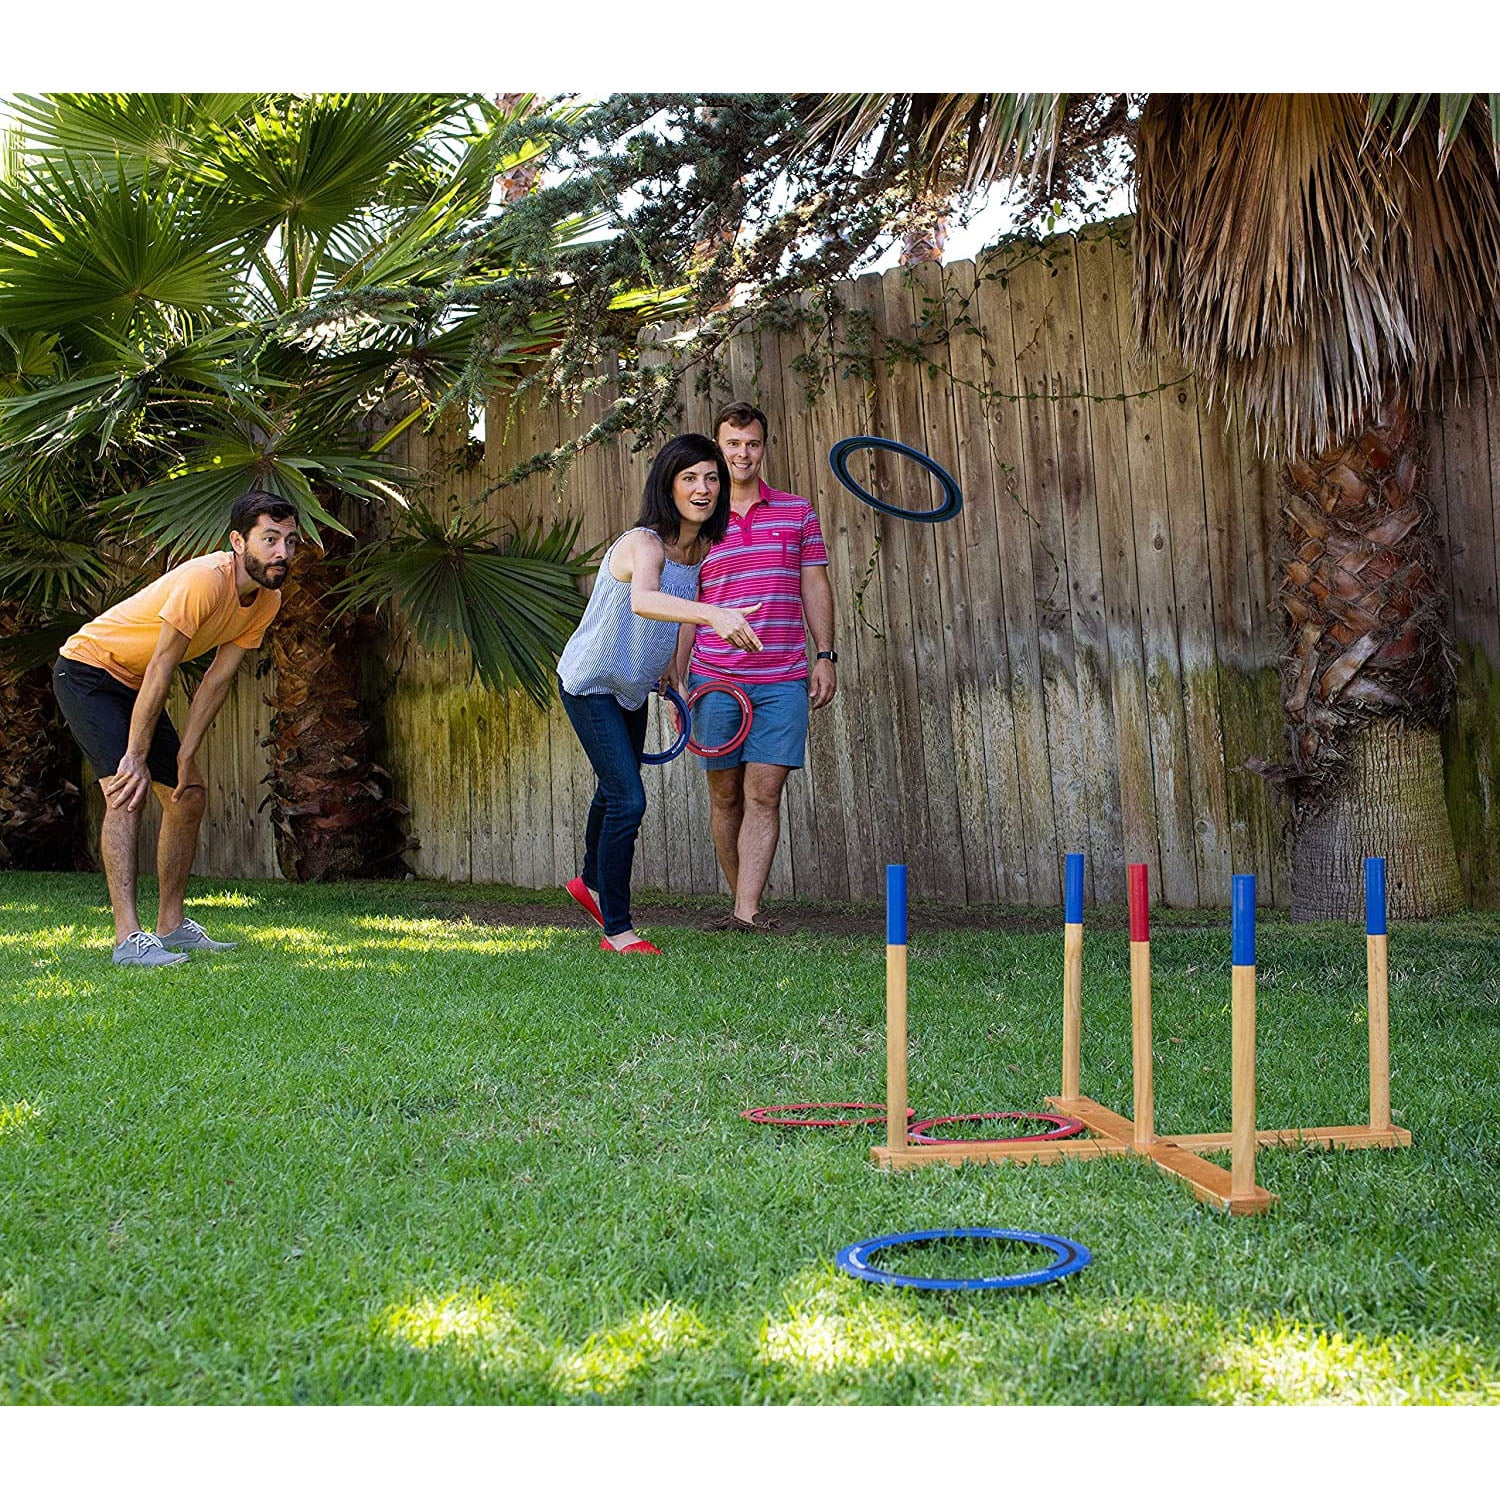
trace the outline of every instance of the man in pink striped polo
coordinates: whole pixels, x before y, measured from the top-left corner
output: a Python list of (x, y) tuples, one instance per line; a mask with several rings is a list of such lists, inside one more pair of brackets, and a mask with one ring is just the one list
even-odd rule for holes
[[(733, 608), (760, 605), (753, 619), (763, 650), (745, 652), (694, 626), (682, 627), (678, 656), (692, 686), (714, 679), (734, 681), (749, 697), (753, 710), (750, 734), (738, 750), (705, 760), (715, 851), (735, 901), (731, 912), (707, 924), (715, 930), (764, 930), (778, 925), (759, 909), (778, 840), (782, 791), (789, 771), (804, 763), (809, 710), (824, 707), (835, 695), (834, 610), (827, 555), (816, 514), (806, 498), (769, 487), (760, 477), (769, 426), (763, 410), (739, 401), (723, 407), (715, 419), (714, 435), (727, 460), (731, 479), (731, 514), (726, 538), (711, 548), (700, 572), (700, 603)], [(705, 745), (726, 743), (737, 731), (741, 711), (734, 699), (718, 693), (704, 696), (694, 711), (694, 739)], [(807, 637), (810, 632), (816, 655), (809, 673)]]

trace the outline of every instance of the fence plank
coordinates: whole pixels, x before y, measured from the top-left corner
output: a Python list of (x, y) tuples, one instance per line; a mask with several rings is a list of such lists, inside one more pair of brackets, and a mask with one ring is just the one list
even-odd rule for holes
[[(967, 902), (992, 903), (997, 897), (995, 849), (997, 841), (991, 805), (980, 668), (975, 640), (974, 600), (969, 565), (969, 536), (961, 513), (958, 521), (932, 526), (942, 604), (952, 778), (956, 801)], [(920, 319), (919, 328), (924, 345), (923, 398), (927, 453), (962, 485), (956, 394), (948, 357), (951, 346), (949, 291), (939, 266), (928, 262), (911, 268)], [(934, 485), (933, 503), (940, 501)]]
[[(893, 567), (905, 575), (908, 613), (904, 629), (893, 620), (893, 646), (898, 650), (902, 692), (911, 695), (908, 719), (920, 753), (911, 755), (915, 796), (918, 821), (911, 830), (920, 844), (909, 856), (922, 894), (948, 900), (963, 901), (965, 892), (953, 757), (952, 730), (944, 699), (948, 686), (944, 602), (931, 526), (894, 520), (883, 530)], [(879, 434), (922, 450), (925, 442), (922, 376), (908, 358), (894, 360), (878, 382), (883, 395)], [(879, 451), (876, 458), (877, 494), (905, 508), (925, 508), (931, 504), (927, 477), (910, 461)], [(882, 283), (886, 336), (894, 340), (912, 340), (917, 332), (912, 292), (904, 271), (886, 271)]]
[(1116, 305), (1126, 389), (1140, 393), (1125, 402), (1127, 441), (1139, 587), (1142, 648), (1146, 665), (1147, 717), (1150, 726), (1159, 859), (1152, 867), (1153, 896), (1173, 906), (1195, 907), (1199, 900), (1188, 742), (1183, 701), (1170, 541), (1171, 529), (1163, 453), (1161, 377), (1156, 361), (1136, 359), (1130, 322), (1131, 269), (1126, 251), (1115, 252)]
[(1182, 382), (1161, 394), (1168, 511), (1171, 527), (1171, 553), (1185, 723), (1189, 742), (1189, 769), (1200, 899), (1229, 889), (1231, 872), (1229, 826), (1212, 602), (1223, 581), (1213, 575), (1205, 510), (1205, 490), (1196, 384), (1179, 361), (1161, 359), (1162, 378)]
[[(1001, 569), (1005, 575), (1004, 608), (1010, 674), (1009, 695), (1013, 719), (1026, 855), (1024, 891), (1017, 896), (1028, 902), (1045, 902), (1058, 881), (1058, 836), (1052, 790), (1037, 616), (1037, 583), (1033, 566), (1032, 532), (1036, 529), (1021, 437), (1026, 403), (1019, 385), (1006, 259), (998, 256), (982, 263), (978, 306), (991, 371), (990, 382), (998, 398), (991, 406), (989, 430), (992, 472), (995, 476), (995, 522)], [(1020, 866), (1014, 871), (1019, 886)]]
[[(884, 866), (906, 861), (907, 843), (891, 649), (892, 639), (879, 552), (883, 546), (883, 517), (838, 485), (827, 468), (830, 502), (847, 532), (847, 572), (833, 579), (836, 597), (848, 601), (848, 625), (840, 633), (854, 653), (852, 671), (841, 664), (840, 696), (850, 725), (850, 772), (858, 787), (863, 833), (851, 858), (851, 871), (857, 860), (865, 871), (856, 892), (872, 899), (884, 891)], [(836, 428), (829, 438), (874, 434), (878, 428), (877, 391), (870, 336), (883, 301), (879, 276), (871, 273), (848, 289), (838, 328), (839, 367), (837, 371)], [(868, 490), (873, 483), (873, 463), (868, 452), (856, 456), (850, 471)]]
[(979, 304), (979, 285), (972, 262), (944, 268), (944, 284), (953, 320), (947, 348), (955, 424), (957, 477), (966, 497), (958, 523), (967, 572), (969, 651), (984, 772), (983, 786), (974, 790), (990, 840), (990, 857), (984, 863), (991, 876), (994, 899), (1024, 903), (1029, 890), (1026, 844), (1016, 752), (1016, 726), (1010, 698), (1010, 654), (1006, 624), (1006, 592), (994, 518), (1001, 497), (989, 437), (992, 395)]
[(1044, 349), (1056, 391), (1050, 406), (1058, 458), (1058, 478), (1067, 563), (1083, 802), (1088, 832), (1087, 891), (1093, 899), (1123, 900), (1125, 885), (1117, 742), (1112, 698), (1096, 475), (1089, 418), (1079, 245), (1074, 237), (1068, 258), (1058, 263)]
[[(1115, 247), (1110, 237), (1082, 239), (1078, 248), (1078, 271), (1088, 389), (1093, 398), (1088, 411), (1097, 513), (1119, 808), (1120, 862), (1156, 863), (1155, 800), (1144, 662), (1139, 619), (1139, 593), (1130, 484), (1125, 399), (1128, 379), (1120, 355), (1120, 324), (1114, 267)], [(1123, 870), (1095, 872), (1095, 895), (1110, 902), (1123, 899)]]
[[(1038, 645), (1056, 834), (1041, 899), (1061, 901), (1060, 864), (1063, 853), (1088, 849), (1088, 827), (1081, 745), (1078, 733), (1078, 696), (1060, 465), (1053, 409), (1059, 386), (1049, 358), (1058, 304), (1057, 280), (1045, 260), (1031, 259), (1018, 266), (1009, 278), (1018, 390), (1027, 397), (1019, 411), (1028, 505), (1034, 519), (1031, 541)], [(1051, 255), (1071, 264), (1066, 245), (1053, 245)]]

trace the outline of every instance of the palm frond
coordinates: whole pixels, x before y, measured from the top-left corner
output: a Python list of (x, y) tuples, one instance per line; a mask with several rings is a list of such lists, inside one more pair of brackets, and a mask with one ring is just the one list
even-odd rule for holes
[(58, 378), (62, 369), (62, 361), (57, 334), (36, 330), (21, 331), (0, 327), (0, 398), (23, 394), (41, 382)]
[[(1472, 114), (1482, 113), (1485, 117), (1496, 165), (1500, 170), (1500, 95), (1440, 94), (1437, 98), (1438, 172), (1442, 171), (1466, 121)], [(1366, 123), (1367, 137), (1383, 124), (1391, 136), (1397, 139), (1398, 149), (1404, 149), (1422, 120), (1434, 96), (1430, 94), (1373, 94), (1368, 95)]]
[(964, 190), (973, 190), (1025, 174), (1050, 171), (1067, 94), (831, 94), (802, 96), (809, 149), (821, 147), (834, 159), (873, 149), (873, 170), (887, 166), (899, 152), (908, 153), (926, 188), (935, 187), (952, 168), (950, 157), (958, 155), (957, 173)]
[(1273, 453), (1321, 451), (1367, 426), (1393, 384), (1424, 398), (1435, 380), (1500, 345), (1500, 194), (1486, 133), (1472, 112), (1447, 144), (1447, 165), (1439, 172), (1442, 107), (1390, 98), (1380, 106), (1386, 130), (1370, 133), (1362, 95), (1178, 95), (1151, 97), (1141, 121), (1137, 161), (1138, 211), (1134, 237), (1137, 334), (1144, 349), (1173, 349), (1220, 396), (1243, 408)]
[(107, 182), (67, 162), (38, 165), (16, 182), (0, 184), (0, 322), (15, 329), (56, 329), (75, 323), (127, 326), (143, 322), (180, 335), (184, 324), (172, 320), (169, 312), (193, 313), (232, 306), (235, 300), (235, 239), (198, 198), (158, 178), (130, 182), (120, 170)]
[(48, 616), (93, 600), (107, 587), (110, 566), (99, 550), (98, 529), (82, 511), (69, 507), (50, 496), (29, 496), (10, 503), (0, 503), (0, 595)]
[(341, 586), (341, 608), (395, 607), (418, 639), (428, 649), (467, 648), (474, 673), (494, 692), (522, 689), (540, 705), (550, 700), (556, 660), (582, 613), (585, 601), (576, 584), (591, 568), (594, 552), (574, 555), (581, 522), (558, 522), (545, 529), (539, 521), (509, 531), (464, 512), (445, 520), (417, 506), (406, 514), (402, 531), (387, 541), (362, 549), (351, 562), (346, 582)]
[(203, 129), (205, 120), (224, 126), (249, 112), (258, 96), (249, 94), (121, 93), (58, 93), (39, 96), (21, 95), (7, 102), (24, 135), (28, 156), (57, 164), (93, 162), (113, 173), (118, 160), (129, 182), (165, 167), (194, 171), (201, 164), (208, 144)]
[(223, 189), (229, 219), (246, 232), (256, 227), (269, 231), (279, 225), (286, 234), (327, 235), (371, 203), (388, 172), (452, 110), (452, 96), (425, 94), (361, 94), (269, 98), (248, 118), (218, 131), (207, 179)]

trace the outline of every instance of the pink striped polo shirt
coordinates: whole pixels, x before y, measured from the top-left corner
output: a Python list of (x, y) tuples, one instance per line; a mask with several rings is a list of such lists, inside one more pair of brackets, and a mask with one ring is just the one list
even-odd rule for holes
[(743, 517), (731, 513), (725, 539), (711, 548), (701, 567), (698, 601), (720, 607), (742, 608), (760, 601), (763, 606), (748, 617), (763, 645), (762, 652), (749, 652), (727, 644), (705, 625), (697, 629), (690, 670), (707, 675), (721, 675), (745, 682), (766, 683), (803, 680), (809, 674), (801, 593), (801, 569), (805, 566), (827, 566), (828, 559), (816, 513), (807, 499), (769, 487), (762, 479), (759, 499)]

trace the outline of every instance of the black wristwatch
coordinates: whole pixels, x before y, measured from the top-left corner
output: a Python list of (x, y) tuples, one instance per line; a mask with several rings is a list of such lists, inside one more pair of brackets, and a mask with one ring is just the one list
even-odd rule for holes
[(831, 663), (836, 664), (838, 660), (837, 652), (832, 650), (818, 651), (816, 654), (816, 660), (826, 660)]

